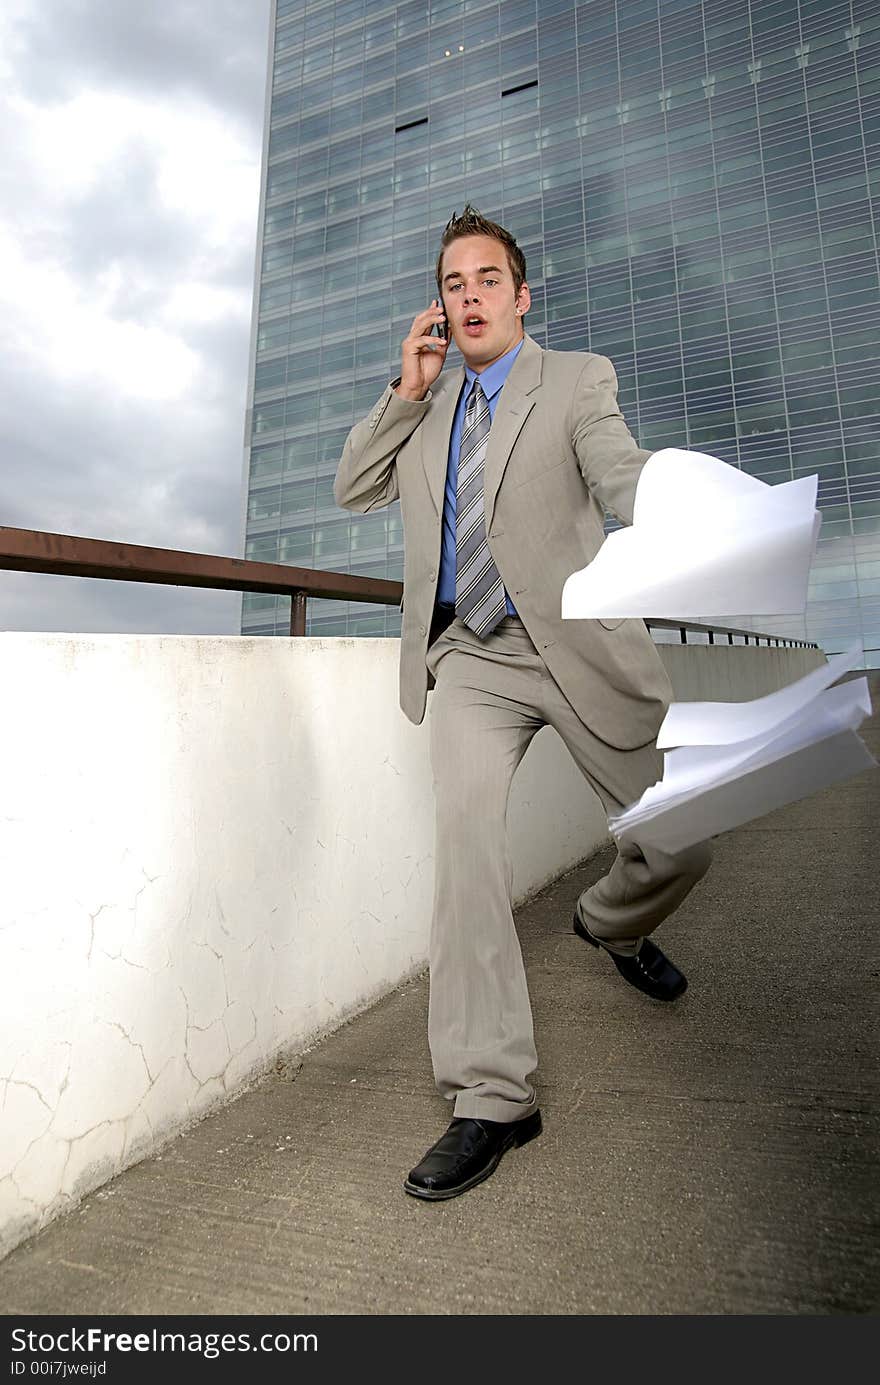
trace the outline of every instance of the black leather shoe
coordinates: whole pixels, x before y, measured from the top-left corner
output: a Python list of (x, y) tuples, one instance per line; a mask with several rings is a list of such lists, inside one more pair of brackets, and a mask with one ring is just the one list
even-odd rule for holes
[(674, 1000), (686, 990), (688, 983), (684, 975), (648, 937), (644, 938), (637, 953), (632, 956), (623, 956), (605, 949), (600, 940), (592, 935), (575, 910), (573, 924), (575, 933), (593, 946), (607, 952), (622, 977), (635, 987), (653, 999), (668, 1001)]
[(465, 1192), (491, 1175), (505, 1152), (513, 1146), (521, 1146), (542, 1132), (541, 1112), (536, 1110), (531, 1116), (512, 1122), (499, 1122), (482, 1119), (454, 1118), (443, 1136), (429, 1149), (420, 1163), (412, 1169), (404, 1183), (404, 1189), (410, 1195), (429, 1200), (448, 1199)]

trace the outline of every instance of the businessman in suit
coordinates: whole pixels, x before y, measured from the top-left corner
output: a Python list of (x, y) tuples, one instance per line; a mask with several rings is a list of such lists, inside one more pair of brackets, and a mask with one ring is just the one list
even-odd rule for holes
[[(615, 372), (609, 360), (596, 354), (543, 351), (523, 330), (530, 299), (523, 254), (510, 232), (468, 207), (444, 231), (437, 266), (438, 299), (416, 317), (402, 347), (401, 373), (347, 439), (334, 487), (338, 504), (363, 513), (400, 499), (406, 540), (400, 675), (401, 706), (412, 722), (422, 722), (431, 685), (430, 734), (436, 810), (434, 909), (430, 937), (429, 1040), (437, 1090), (454, 1103), (452, 1123), (403, 1183), (408, 1194), (432, 1201), (458, 1196), (490, 1175), (505, 1152), (541, 1133), (541, 1117), (531, 1077), (537, 1066), (528, 990), (512, 913), (506, 815), (511, 779), (536, 731), (553, 725), (609, 814), (632, 802), (663, 773), (655, 738), (672, 694), (662, 663), (642, 620), (562, 621), (560, 613), (563, 581), (593, 557), (603, 541), (605, 509), (629, 524), (639, 475), (650, 453), (637, 447), (618, 408)], [(623, 979), (656, 1001), (673, 1001), (688, 982), (648, 936), (709, 868), (707, 844), (674, 856), (629, 844), (621, 848), (610, 872), (581, 895), (574, 906), (574, 929), (583, 940), (605, 952)], [(441, 373), (451, 341), (459, 347), (464, 367)]]

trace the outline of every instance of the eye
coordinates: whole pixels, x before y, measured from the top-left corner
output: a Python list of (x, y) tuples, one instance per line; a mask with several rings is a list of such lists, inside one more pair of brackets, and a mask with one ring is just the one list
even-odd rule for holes
[(496, 286), (499, 281), (491, 278), (487, 278), (482, 282), (487, 286)]
[(447, 292), (456, 292), (462, 287), (461, 284), (454, 284), (447, 287)]

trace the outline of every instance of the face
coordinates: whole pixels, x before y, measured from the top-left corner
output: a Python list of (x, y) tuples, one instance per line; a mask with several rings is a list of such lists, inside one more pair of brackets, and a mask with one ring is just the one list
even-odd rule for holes
[(530, 293), (526, 283), (515, 293), (513, 276), (504, 245), (491, 237), (475, 235), (456, 239), (444, 251), (441, 280), (444, 305), (451, 334), (467, 365), (478, 373), (490, 366), (520, 341), (524, 333), (522, 316), (530, 305)]

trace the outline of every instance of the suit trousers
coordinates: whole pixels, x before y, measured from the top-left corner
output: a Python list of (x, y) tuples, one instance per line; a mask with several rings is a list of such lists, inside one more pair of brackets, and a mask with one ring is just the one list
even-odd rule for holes
[[(434, 907), (430, 938), (429, 1044), (438, 1091), (454, 1103), (454, 1116), (507, 1121), (528, 1117), (538, 1105), (530, 1078), (537, 1066), (530, 1001), (511, 905), (512, 869), (507, 837), (507, 808), (512, 778), (537, 730), (552, 725), (610, 814), (631, 803), (662, 776), (662, 756), (653, 742), (633, 750), (619, 750), (596, 737), (574, 712), (517, 617), (508, 617), (483, 641), (457, 618), (429, 647), (426, 664), (436, 683), (430, 705), (431, 754), (436, 810)], [(610, 872), (582, 894), (576, 906), (587, 927), (613, 951), (632, 955), (646, 935), (674, 910), (708, 868), (712, 854), (705, 843), (674, 856), (629, 844), (620, 849)]]

